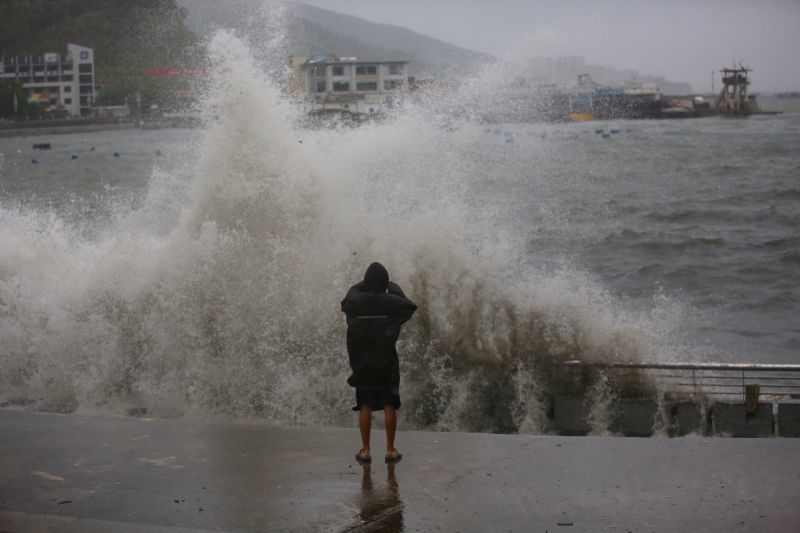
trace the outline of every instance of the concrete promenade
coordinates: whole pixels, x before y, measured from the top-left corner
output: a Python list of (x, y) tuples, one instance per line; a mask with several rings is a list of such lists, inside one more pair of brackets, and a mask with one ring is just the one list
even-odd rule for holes
[(400, 431), (397, 445), (406, 457), (392, 469), (382, 462), (382, 430), (372, 436), (376, 459), (371, 468), (363, 469), (352, 458), (359, 447), (357, 429), (276, 427), (256, 424), (214, 423), (187, 419), (157, 420), (71, 414), (59, 415), (0, 409), (0, 532), (59, 531), (179, 532), (184, 531), (346, 531), (575, 532), (579, 531), (642, 532), (789, 532), (800, 531), (800, 439), (660, 438), (518, 436)]

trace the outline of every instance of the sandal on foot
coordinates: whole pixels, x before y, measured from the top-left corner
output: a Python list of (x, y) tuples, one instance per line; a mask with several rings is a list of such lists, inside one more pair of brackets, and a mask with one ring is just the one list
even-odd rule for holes
[(392, 463), (396, 463), (400, 462), (402, 458), (402, 454), (398, 452), (397, 454), (392, 456), (388, 455), (385, 456), (385, 461), (387, 464)]
[(361, 450), (354, 456), (356, 461), (360, 464), (370, 464), (372, 460), (370, 456), (366, 456), (362, 455), (362, 450)]

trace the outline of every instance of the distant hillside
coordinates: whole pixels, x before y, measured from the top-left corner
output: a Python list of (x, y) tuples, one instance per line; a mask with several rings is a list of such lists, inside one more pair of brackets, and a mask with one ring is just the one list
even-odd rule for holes
[[(451, 71), (461, 71), (477, 61), (493, 60), (492, 56), (464, 49), (396, 26), (373, 23), (360, 18), (302, 4), (287, 3), (285, 13), (262, 11), (253, 8), (253, 2), (248, 0), (178, 0), (179, 5), (187, 10), (186, 24), (194, 31), (204, 36), (219, 28), (237, 29), (251, 35), (277, 24), (285, 39), (283, 49), (287, 55), (315, 55), (335, 53), (341, 56), (354, 56), (369, 60), (409, 60), (411, 73), (418, 76), (446, 74)], [(282, 16), (282, 20), (276, 22), (269, 18)]]
[(141, 93), (144, 104), (157, 103), (163, 104), (186, 81), (146, 79), (139, 74), (142, 70), (153, 67), (190, 66), (195, 63), (193, 51), (198, 39), (183, 24), (184, 11), (178, 8), (174, 0), (1, 0), (0, 5), (0, 56), (39, 55), (45, 52), (66, 53), (66, 43), (73, 42), (95, 48), (96, 78), (104, 84), (98, 98), (104, 102), (121, 103), (127, 98), (132, 99), (137, 92)]
[[(388, 54), (396, 53), (411, 61), (411, 73), (437, 75), (451, 71), (460, 72), (476, 62), (495, 60), (492, 56), (458, 47), (397, 26), (373, 23), (357, 17), (342, 14), (298, 3), (295, 8), (301, 18), (327, 30), (336, 36), (348, 36), (359, 45), (368, 48), (361, 55), (370, 57), (369, 49), (388, 50)], [(330, 42), (331, 46), (337, 45), (346, 48), (345, 43), (331, 42), (321, 38), (320, 43), (323, 47)], [(350, 55), (347, 49), (343, 49), (340, 54)]]

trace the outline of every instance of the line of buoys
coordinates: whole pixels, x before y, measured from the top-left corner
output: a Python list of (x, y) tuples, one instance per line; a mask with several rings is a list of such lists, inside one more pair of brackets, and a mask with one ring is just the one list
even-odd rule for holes
[[(72, 153), (70, 156), (70, 160), (78, 160), (80, 156), (76, 153)], [(121, 153), (117, 151), (113, 152), (113, 158), (121, 158)], [(160, 150), (156, 150), (156, 156), (163, 156), (163, 152)], [(31, 162), (33, 164), (38, 164), (40, 161), (37, 159), (32, 159)], [(95, 147), (91, 147), (91, 151), (95, 151)], [(44, 148), (36, 148), (39, 149), (46, 149)], [(19, 150), (18, 153), (22, 153)], [(50, 147), (49, 143), (47, 146)], [(48, 149), (50, 148), (45, 148)]]

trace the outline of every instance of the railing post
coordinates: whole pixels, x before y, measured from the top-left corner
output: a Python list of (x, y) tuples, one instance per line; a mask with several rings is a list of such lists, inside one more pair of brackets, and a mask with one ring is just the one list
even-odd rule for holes
[(745, 380), (745, 373), (744, 369), (741, 370), (742, 382), (742, 393), (743, 401), (746, 401), (747, 398)]

